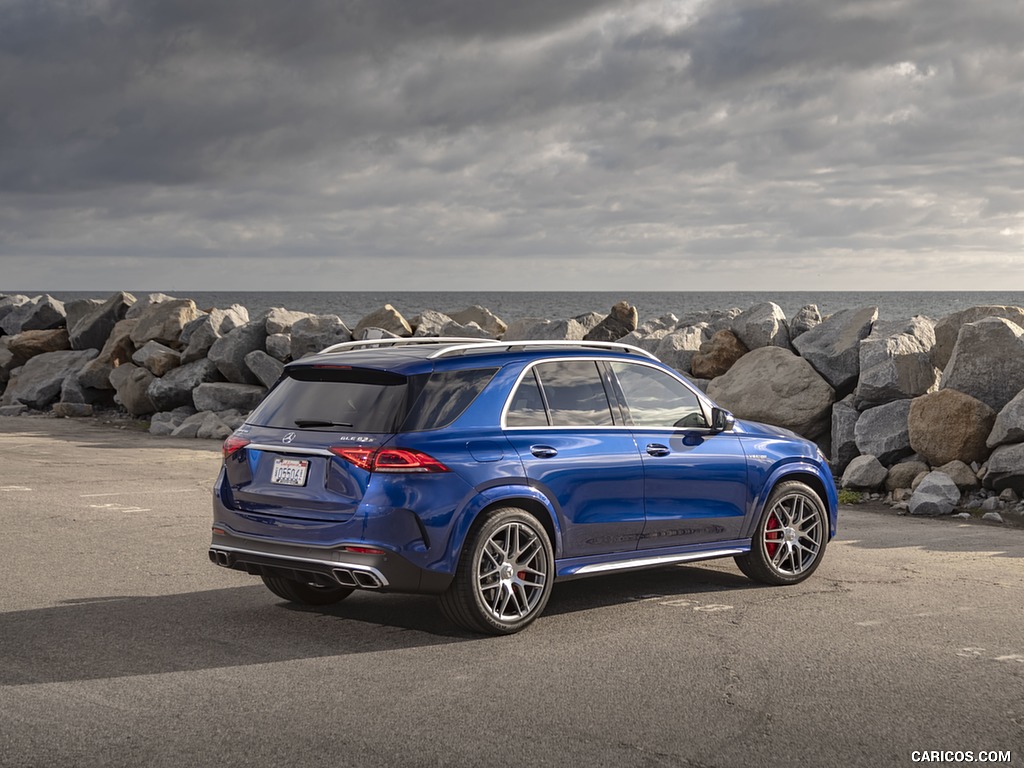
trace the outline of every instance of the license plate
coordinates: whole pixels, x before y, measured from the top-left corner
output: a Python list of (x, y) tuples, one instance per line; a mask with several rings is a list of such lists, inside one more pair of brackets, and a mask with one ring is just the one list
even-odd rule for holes
[(305, 460), (298, 460), (277, 458), (274, 462), (271, 480), (272, 483), (292, 486), (304, 486), (306, 482), (309, 462)]

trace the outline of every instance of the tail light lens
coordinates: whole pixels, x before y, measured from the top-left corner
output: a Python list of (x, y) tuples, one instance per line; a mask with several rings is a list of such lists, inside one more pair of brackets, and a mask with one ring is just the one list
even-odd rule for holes
[(232, 435), (225, 440), (222, 447), (223, 458), (226, 459), (231, 455), (240, 449), (248, 445), (252, 441)]
[(370, 472), (401, 473), (438, 473), (451, 471), (447, 466), (425, 453), (416, 450), (392, 448), (369, 449), (365, 448), (346, 448), (336, 447), (330, 449), (333, 453), (363, 469)]

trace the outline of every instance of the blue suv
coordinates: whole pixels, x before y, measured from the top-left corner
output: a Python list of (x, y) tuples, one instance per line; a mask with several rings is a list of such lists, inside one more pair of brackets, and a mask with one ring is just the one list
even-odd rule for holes
[(442, 611), (469, 631), (506, 635), (521, 630), (543, 612), (556, 580), (730, 556), (749, 578), (772, 585), (799, 583), (816, 569), (836, 528), (837, 498), (828, 463), (814, 444), (780, 428), (734, 419), (681, 376), (642, 349), (616, 343), (423, 338), (339, 344), (288, 365), (280, 381), (242, 427), (225, 441), (223, 466), (215, 486), (211, 562), (256, 575), (280, 598), (307, 605), (330, 605), (361, 589), (439, 595)]

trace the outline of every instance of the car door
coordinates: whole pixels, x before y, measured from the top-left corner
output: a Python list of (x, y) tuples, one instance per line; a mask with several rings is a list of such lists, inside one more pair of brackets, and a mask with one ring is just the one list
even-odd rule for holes
[(644, 472), (642, 459), (630, 430), (612, 410), (608, 395), (609, 382), (605, 371), (592, 359), (576, 359), (539, 362), (526, 369), (509, 403), (504, 420), (506, 436), (517, 451), (531, 484), (541, 490), (555, 505), (562, 531), (563, 549), (560, 558), (634, 550), (644, 528)]
[(611, 362), (610, 366), (619, 394), (623, 400), (644, 468), (645, 525), (638, 548), (643, 549), (706, 543), (740, 538), (746, 512), (748, 495), (746, 462), (739, 438), (729, 432), (713, 432), (708, 428), (707, 415), (696, 393), (679, 379), (658, 367), (638, 362)]

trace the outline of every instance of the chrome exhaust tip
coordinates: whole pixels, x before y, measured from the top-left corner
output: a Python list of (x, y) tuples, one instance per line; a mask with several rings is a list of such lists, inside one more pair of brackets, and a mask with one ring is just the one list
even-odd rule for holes
[(381, 587), (381, 583), (373, 573), (359, 570), (353, 570), (352, 574), (360, 587), (367, 589), (376, 589)]
[(360, 586), (353, 575), (352, 572), (344, 569), (334, 569), (333, 574), (335, 578), (342, 586), (351, 587), (356, 587)]

